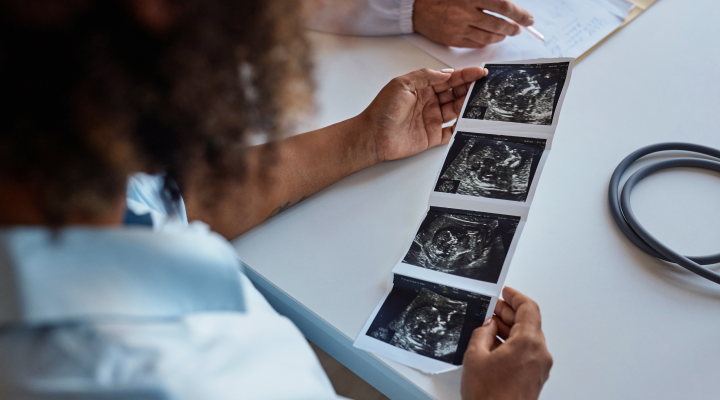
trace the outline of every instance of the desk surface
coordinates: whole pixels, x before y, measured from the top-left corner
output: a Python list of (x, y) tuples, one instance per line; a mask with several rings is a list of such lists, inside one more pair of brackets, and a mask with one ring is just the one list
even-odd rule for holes
[[(618, 162), (633, 150), (649, 144), (666, 141), (689, 141), (720, 148), (720, 89), (718, 48), (720, 3), (711, 1), (662, 0), (580, 63), (574, 71), (551, 152), (506, 282), (537, 300), (543, 312), (543, 326), (555, 364), (541, 399), (653, 399), (706, 398), (717, 396), (716, 376), (720, 368), (720, 288), (645, 255), (628, 243), (613, 224), (605, 203), (608, 179)], [(353, 356), (371, 360), (356, 371), (392, 397), (459, 398), (459, 372), (430, 376), (375, 356), (348, 354), (347, 344), (352, 342), (386, 290), (393, 267), (400, 258), (425, 210), (434, 175), (442, 160), (443, 149), (437, 148), (407, 160), (382, 164), (353, 175), (265, 223), (233, 242), (242, 258), (252, 269), (250, 276), (265, 283), (268, 296), (284, 296), (285, 305), (300, 311), (293, 316), (304, 330), (320, 329), (334, 334), (318, 340), (320, 347), (338, 350), (337, 341), (347, 347), (336, 358), (353, 365)], [(348, 118), (362, 111), (383, 85), (393, 77), (421, 67), (442, 68), (442, 64), (399, 38), (352, 38), (312, 34), (316, 49), (319, 111), (318, 124), (325, 125)], [(720, 174), (676, 169), (647, 179), (637, 187), (633, 202), (640, 220), (668, 244), (688, 255), (720, 252)], [(397, 385), (373, 382), (378, 376), (361, 369), (377, 367)]]

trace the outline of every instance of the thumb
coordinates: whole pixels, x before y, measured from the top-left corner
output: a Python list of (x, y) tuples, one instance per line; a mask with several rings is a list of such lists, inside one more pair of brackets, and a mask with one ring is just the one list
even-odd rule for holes
[(498, 331), (497, 323), (491, 317), (486, 320), (482, 326), (474, 330), (468, 346), (471, 347), (477, 352), (484, 353), (490, 352), (494, 344)]
[(427, 68), (423, 68), (412, 72), (397, 78), (407, 89), (409, 91), (414, 92), (418, 90), (443, 83), (449, 80), (452, 74), (453, 70), (447, 69), (439, 71)]

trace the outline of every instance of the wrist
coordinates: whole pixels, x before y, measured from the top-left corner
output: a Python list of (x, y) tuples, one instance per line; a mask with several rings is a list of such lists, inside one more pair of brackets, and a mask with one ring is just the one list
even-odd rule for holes
[(413, 31), (421, 34), (426, 35), (427, 30), (425, 14), (428, 9), (431, 6), (427, 0), (415, 0), (414, 2), (411, 19)]
[(346, 143), (344, 147), (349, 151), (348, 157), (353, 160), (353, 164), (357, 166), (353, 172), (355, 172), (379, 163), (383, 161), (381, 155), (381, 150), (378, 145), (377, 139), (377, 129), (371, 118), (364, 112), (346, 121), (349, 124), (348, 129), (343, 130), (345, 136), (344, 141)]

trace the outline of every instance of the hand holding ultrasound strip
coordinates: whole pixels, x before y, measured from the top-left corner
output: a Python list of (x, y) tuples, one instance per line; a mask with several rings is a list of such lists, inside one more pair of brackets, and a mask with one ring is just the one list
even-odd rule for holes
[(530, 207), (537, 183), (552, 143), (573, 65), (573, 59), (549, 59), (485, 65), (489, 72), (486, 77), (475, 82), (470, 90), (430, 195), (428, 210), (402, 259), (394, 268), (391, 288), (370, 317), (354, 345), (427, 372), (437, 373), (455, 369), (461, 365), (472, 334), (494, 310)]

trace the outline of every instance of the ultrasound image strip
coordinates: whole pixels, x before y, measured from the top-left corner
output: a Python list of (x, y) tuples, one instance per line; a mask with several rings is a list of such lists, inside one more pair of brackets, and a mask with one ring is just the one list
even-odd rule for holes
[(491, 301), (490, 297), (401, 275), (395, 274), (392, 289), (367, 330), (366, 335), (403, 350), (455, 365), (461, 365), (463, 357), (474, 329), (482, 325)]
[[(415, 368), (432, 373), (447, 371), (446, 363), (461, 365), (472, 331), (481, 325), (498, 295), (504, 266), (517, 239), (522, 217), (430, 206), (407, 253), (394, 270), (393, 286), (366, 324), (364, 332), (356, 339), (355, 346), (380, 354)], [(482, 133), (456, 132), (433, 191), (462, 195), (521, 202), (527, 202), (548, 143), (545, 139)], [(464, 118), (530, 124), (522, 127), (512, 127), (515, 136), (525, 130), (543, 134), (550, 131), (541, 125), (552, 125), (563, 89), (569, 76), (569, 62), (540, 64), (489, 64), (490, 75), (476, 82), (461, 113)], [(516, 209), (512, 203), (476, 202), (470, 206), (496, 210)], [(434, 195), (430, 200), (463, 207), (468, 198)], [(485, 292), (488, 296), (408, 276), (403, 274), (422, 277)], [(469, 127), (487, 126), (509, 131), (509, 125), (485, 124), (470, 124)], [(446, 274), (427, 273), (423, 268)], [(518, 211), (525, 215), (526, 207), (519, 207)], [(458, 280), (455, 276), (474, 280)]]
[(401, 262), (419, 267), (484, 282), (497, 283), (520, 221), (521, 217), (436, 207), (431, 207), (419, 228), (411, 246)]
[(569, 68), (569, 61), (558, 63), (532, 64), (487, 64), (488, 75), (476, 82), (470, 95), (463, 117), (469, 119), (499, 121), (539, 125), (552, 125), (556, 109), (565, 84)]
[(434, 191), (439, 192), (522, 202), (527, 200), (533, 180), (546, 145), (546, 139), (494, 135), (464, 132), (456, 132), (454, 140), (448, 152)]

